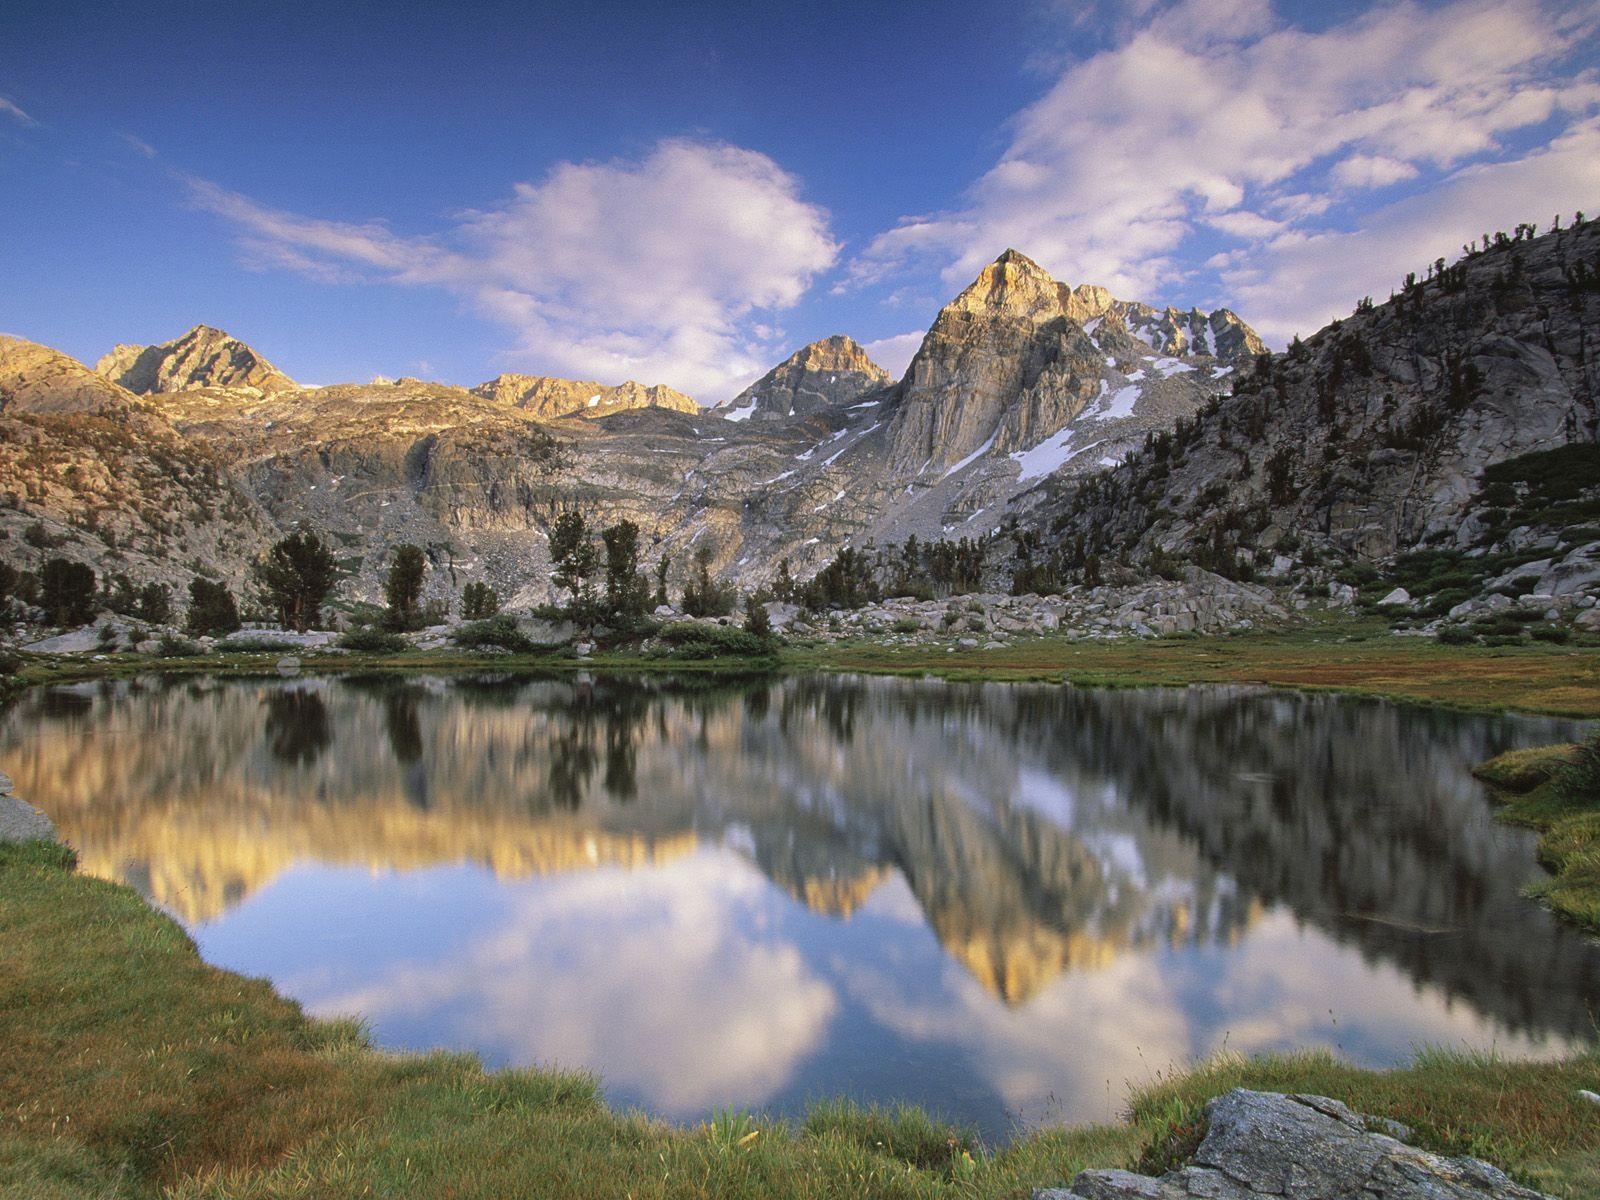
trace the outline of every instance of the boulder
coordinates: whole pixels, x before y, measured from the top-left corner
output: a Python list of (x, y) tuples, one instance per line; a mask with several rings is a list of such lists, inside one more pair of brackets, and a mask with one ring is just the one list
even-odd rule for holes
[(1497, 1168), (1471, 1157), (1446, 1158), (1405, 1144), (1409, 1131), (1395, 1122), (1361, 1116), (1337, 1100), (1309, 1095), (1287, 1095), (1236, 1089), (1207, 1103), (1208, 1132), (1190, 1164), (1155, 1178), (1121, 1170), (1093, 1170), (1080, 1173), (1069, 1188), (1035, 1192), (1035, 1200), (1258, 1200), (1549, 1200), (1541, 1194), (1516, 1184)]
[(54, 840), (56, 835), (52, 822), (40, 811), (18, 797), (0, 792), (0, 842), (40, 840)]
[(1407, 606), (1411, 604), (1412, 598), (1407, 590), (1398, 586), (1377, 602), (1380, 607)]

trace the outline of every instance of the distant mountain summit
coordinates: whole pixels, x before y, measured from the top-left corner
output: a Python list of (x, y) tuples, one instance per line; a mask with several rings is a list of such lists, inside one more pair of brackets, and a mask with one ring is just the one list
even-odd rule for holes
[[(899, 402), (889, 430), (889, 466), (895, 476), (956, 468), (980, 454), (1026, 452), (1079, 418), (1121, 421), (1120, 437), (1141, 439), (1148, 429), (1168, 426), (1220, 389), (1213, 381), (1266, 349), (1255, 332), (1227, 310), (1182, 312), (1116, 299), (1103, 286), (1062, 284), (1027, 256), (1008, 248), (940, 312), (899, 386)], [(1110, 430), (1095, 434), (1103, 458), (1112, 448)]]
[(643, 385), (631, 380), (613, 387), (594, 382), (517, 374), (503, 374), (471, 389), (473, 395), (522, 409), (538, 419), (552, 419), (563, 417), (598, 417), (621, 411), (646, 408), (660, 408), (697, 415), (701, 410), (697, 401), (685, 394), (663, 385)]
[(870, 390), (894, 383), (893, 377), (871, 359), (863, 347), (848, 336), (836, 335), (808, 344), (716, 410), (727, 419), (779, 419), (796, 415), (805, 415), (851, 402)]
[(296, 389), (298, 385), (249, 346), (221, 330), (199, 324), (178, 339), (152, 346), (118, 345), (95, 365), (95, 372), (136, 394), (144, 395), (210, 388), (253, 389), (261, 394)]

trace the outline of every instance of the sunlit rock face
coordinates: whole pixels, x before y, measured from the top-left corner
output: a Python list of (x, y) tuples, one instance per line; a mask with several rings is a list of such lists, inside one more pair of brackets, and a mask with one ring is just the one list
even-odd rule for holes
[[(1115, 300), (1103, 287), (1062, 285), (1024, 255), (1010, 249), (982, 271), (977, 280), (941, 311), (900, 386), (900, 403), (889, 433), (891, 469), (902, 474), (926, 464), (945, 469), (981, 449), (1009, 453), (1028, 449), (1057, 432), (1111, 392), (1136, 383), (1124, 420), (1137, 416), (1141, 403), (1166, 425), (1175, 419), (1174, 406), (1190, 411), (1211, 393), (1200, 382), (1264, 349), (1258, 337), (1229, 312), (1183, 314)], [(1158, 378), (1170, 381), (1164, 389), (1153, 386)], [(1174, 361), (1160, 367), (1160, 356)]]
[(137, 581), (185, 586), (198, 567), (237, 579), (266, 544), (273, 523), (230, 474), (230, 464), (209, 445), (190, 439), (168, 420), (157, 402), (135, 395), (69, 357), (41, 345), (0, 335), (0, 532), (5, 535), (0, 556), (15, 566), (38, 567), (21, 556), (26, 530), (37, 522), (49, 538), (52, 554), (83, 562), (107, 573), (125, 573)]
[(138, 395), (213, 387), (247, 390), (263, 393), (298, 389), (298, 385), (249, 346), (221, 330), (199, 324), (179, 338), (152, 346), (119, 345), (97, 362), (95, 372)]
[(1600, 962), (1518, 894), (1532, 862), (1521, 839), (1494, 824), (1467, 767), (1507, 745), (1520, 725), (1331, 700), (1206, 690), (1115, 693), (815, 679), (687, 689), (602, 678), (587, 684), (493, 680), (196, 681), (55, 688), (24, 698), (0, 723), (0, 754), (20, 793), (46, 808), (91, 871), (131, 882), (192, 923), (214, 920), (297, 863), (352, 864), (383, 871), (473, 861), (508, 879), (614, 867), (650, 872), (705, 847), (734, 852), (810, 910), (844, 920), (897, 875), (948, 953), (993, 996), (1026, 1006), (1057, 978), (1161, 947), (1238, 945), (1270, 903), (1509, 1023), (1571, 1032), (1584, 1026), (1584, 998), (1600, 986)]
[(700, 412), (700, 405), (692, 398), (663, 385), (644, 385), (630, 380), (613, 387), (594, 382), (515, 374), (503, 374), (471, 389), (474, 395), (525, 410), (532, 416), (547, 419), (569, 416), (593, 418), (624, 410), (653, 407), (694, 414)]
[(717, 407), (717, 413), (730, 419), (778, 420), (795, 415), (805, 415), (852, 403), (873, 390), (893, 383), (893, 377), (871, 360), (864, 348), (847, 336), (836, 335), (805, 346), (732, 399)]
[[(36, 413), (115, 412), (135, 415), (124, 434), (165, 438), (221, 462), (232, 499), (217, 516), (237, 545), (216, 565), (232, 577), (269, 534), (309, 521), (342, 545), (350, 599), (377, 601), (392, 547), (405, 541), (429, 548), (428, 600), (453, 601), (468, 582), (485, 582), (516, 606), (550, 600), (547, 534), (557, 511), (576, 503), (601, 524), (627, 519), (642, 527), (653, 557), (667, 556), (671, 589), (680, 590), (696, 548), (711, 547), (714, 570), (748, 588), (770, 580), (785, 557), (798, 577), (816, 571), (844, 545), (988, 534), (1015, 499), (1031, 497), (1047, 478), (1098, 470), (1217, 393), (1233, 360), (1257, 343), (1229, 314), (1185, 314), (1125, 303), (1090, 285), (1068, 289), (1016, 252), (1007, 252), (941, 313), (905, 379), (896, 384), (852, 339), (838, 335), (804, 346), (731, 401), (708, 411), (672, 388), (506, 374), (469, 390), (410, 378), (302, 389), (248, 345), (205, 325), (160, 346), (118, 346), (94, 371), (42, 347), (0, 355), (0, 394), (9, 408)], [(60, 491), (61, 534), (98, 566), (108, 548), (69, 519), (92, 510), (140, 511), (137, 495), (110, 506), (70, 475), (44, 473), (38, 486)], [(135, 558), (141, 574), (184, 586), (190, 573), (181, 556)]]

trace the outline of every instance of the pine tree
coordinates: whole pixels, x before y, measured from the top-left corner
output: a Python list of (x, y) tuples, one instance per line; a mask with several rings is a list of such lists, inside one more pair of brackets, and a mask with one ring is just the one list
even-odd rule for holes
[(336, 572), (332, 550), (309, 525), (301, 524), (294, 533), (278, 541), (255, 567), (254, 574), (264, 603), (275, 612), (281, 626), (303, 633), (320, 621), (322, 608), (332, 590)]
[(396, 547), (385, 585), (385, 595), (388, 608), (385, 623), (396, 629), (409, 629), (417, 626), (420, 600), (426, 569), (426, 560), (423, 550), (417, 545), (406, 543)]
[(186, 619), (186, 629), (192, 636), (224, 635), (240, 629), (241, 624), (235, 600), (226, 584), (196, 576), (189, 586), (189, 604)]

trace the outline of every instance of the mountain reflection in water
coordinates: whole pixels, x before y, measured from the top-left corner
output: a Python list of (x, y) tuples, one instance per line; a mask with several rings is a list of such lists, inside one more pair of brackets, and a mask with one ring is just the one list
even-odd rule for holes
[(1120, 691), (824, 677), (746, 680), (427, 678), (379, 676), (289, 680), (155, 679), (33, 691), (0, 716), (0, 762), (79, 850), (84, 870), (132, 884), (190, 926), (208, 959), (272, 979), (318, 1012), (361, 1011), (390, 1045), (473, 1047), (492, 1062), (550, 1062), (599, 1069), (612, 1097), (686, 1118), (729, 1103), (792, 1111), (817, 1094), (916, 1100), (998, 1132), (1013, 1118), (1110, 1116), (1129, 1081), (1212, 1050), (1334, 1045), (1364, 1062), (1393, 1062), (1421, 1040), (1496, 1046), (1509, 1053), (1554, 1053), (1594, 1032), (1587, 1006), (1600, 994), (1600, 952), (1518, 895), (1535, 868), (1528, 835), (1495, 824), (1469, 766), (1507, 747), (1573, 736), (1570, 723), (1448, 714), (1376, 703), (1235, 689)]

